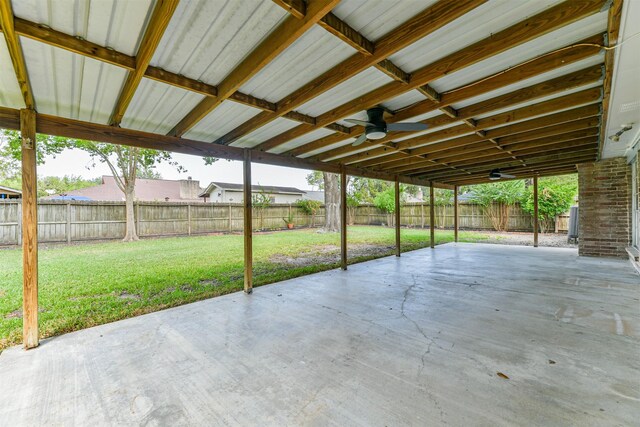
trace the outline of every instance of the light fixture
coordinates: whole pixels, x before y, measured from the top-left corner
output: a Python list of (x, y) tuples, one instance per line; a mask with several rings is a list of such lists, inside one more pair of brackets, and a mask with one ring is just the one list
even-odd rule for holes
[(608, 138), (614, 142), (618, 142), (620, 140), (620, 136), (625, 132), (631, 130), (633, 126), (633, 124), (624, 124), (626, 125), (622, 125), (621, 129), (617, 132)]

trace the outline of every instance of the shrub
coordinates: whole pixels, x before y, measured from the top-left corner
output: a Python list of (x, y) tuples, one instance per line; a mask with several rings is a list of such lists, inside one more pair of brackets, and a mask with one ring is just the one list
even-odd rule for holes
[[(556, 216), (567, 212), (574, 202), (575, 197), (578, 189), (577, 177), (574, 173), (574, 175), (540, 178), (538, 184), (538, 214), (539, 224), (541, 232), (545, 232), (553, 228)], [(529, 186), (524, 196), (521, 204), (523, 209), (527, 212), (533, 215), (534, 209), (533, 186)]]
[(311, 227), (315, 226), (314, 225), (314, 218), (321, 206), (321, 202), (316, 200), (303, 199), (297, 201), (297, 206), (307, 215), (311, 216)]

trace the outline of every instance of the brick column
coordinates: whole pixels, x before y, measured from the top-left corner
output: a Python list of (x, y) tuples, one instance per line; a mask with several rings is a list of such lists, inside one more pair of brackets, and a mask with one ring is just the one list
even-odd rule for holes
[(582, 164), (578, 166), (579, 178), (579, 254), (588, 256), (628, 258), (625, 248), (630, 245), (631, 195), (631, 182), (632, 172), (624, 157), (616, 157), (589, 164)]

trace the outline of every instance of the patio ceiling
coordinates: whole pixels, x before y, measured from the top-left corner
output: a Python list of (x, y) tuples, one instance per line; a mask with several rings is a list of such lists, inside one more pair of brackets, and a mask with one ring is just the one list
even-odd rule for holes
[[(577, 163), (595, 161), (603, 147), (615, 53), (601, 48), (617, 43), (623, 1), (591, 0), (545, 1), (475, 0), (442, 1), (408, 0), (298, 0), (138, 1), (134, 2), (94, 1), (0, 0), (0, 21), (4, 36), (0, 45), (0, 127), (19, 129), (18, 108), (36, 109), (37, 132), (155, 148), (191, 154), (242, 160), (244, 149), (250, 149), (252, 161), (387, 179), (398, 177), (403, 182), (446, 187), (487, 181), (489, 171), (497, 167), (523, 178), (575, 172)], [(420, 121), (429, 125), (429, 130), (415, 133), (389, 133), (386, 138), (355, 147), (351, 145), (364, 128), (345, 122), (344, 118), (366, 118), (365, 109), (378, 105), (387, 109), (386, 122)]]

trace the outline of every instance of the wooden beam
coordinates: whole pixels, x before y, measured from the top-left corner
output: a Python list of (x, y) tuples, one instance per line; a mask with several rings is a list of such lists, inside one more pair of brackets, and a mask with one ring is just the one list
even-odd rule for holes
[(276, 4), (286, 10), (295, 17), (299, 19), (303, 19), (306, 14), (306, 4), (304, 0), (271, 0)]
[(251, 175), (251, 151), (247, 149), (243, 149), (243, 181), (244, 207), (243, 212), (244, 224), (243, 228), (244, 240), (244, 292), (251, 295), (253, 286), (252, 265), (253, 258), (252, 245), (252, 198)]
[[(438, 102), (427, 100), (412, 106), (394, 112), (394, 116), (386, 121), (391, 122), (408, 120), (420, 115), (436, 110), (438, 106), (447, 105), (465, 100), (538, 75), (590, 57), (598, 53), (600, 49), (591, 45), (603, 43), (603, 36), (599, 34), (580, 41), (580, 46), (566, 49), (554, 53), (550, 53), (532, 61), (521, 64), (505, 72), (483, 80), (444, 93), (440, 95), (442, 99)], [(348, 139), (341, 134), (334, 134), (310, 142), (285, 153), (298, 156)], [(358, 135), (363, 132), (364, 128), (359, 126), (355, 126), (351, 128), (352, 135)], [(342, 155), (354, 152), (342, 148), (340, 150)], [(379, 141), (380, 144), (391, 141), (393, 137)]]
[(347, 252), (347, 199), (346, 195), (347, 183), (347, 175), (345, 170), (343, 167), (340, 173), (341, 178), (340, 183), (340, 227), (341, 249), (341, 266), (342, 270), (347, 270), (347, 263), (348, 259)]
[[(43, 25), (34, 23), (20, 18), (15, 18), (15, 31), (21, 36), (59, 48), (70, 52), (133, 71), (136, 67), (136, 61), (134, 57), (71, 35), (60, 32)], [(154, 66), (147, 66), (144, 77), (163, 83), (209, 97), (217, 97), (217, 87), (194, 79), (170, 72)], [(229, 99), (236, 102), (266, 111), (276, 111), (276, 104), (236, 91)]]
[(538, 247), (538, 232), (539, 228), (538, 219), (538, 177), (534, 175), (533, 180), (533, 192), (534, 204), (533, 225), (534, 247)]
[[(531, 170), (520, 172), (516, 178), (507, 180), (526, 179), (533, 178), (533, 176), (543, 177), (546, 176), (556, 176), (560, 175), (573, 174), (577, 173), (576, 165), (565, 165), (563, 166), (558, 166), (541, 169)], [(458, 185), (473, 185), (483, 183), (493, 182), (485, 175), (483, 178), (474, 178), (456, 181)], [(593, 162), (592, 158), (590, 161), (579, 163), (586, 163)], [(503, 181), (508, 179), (502, 179)]]
[(38, 241), (37, 200), (36, 143), (36, 112), (31, 109), (22, 109), (20, 113), (20, 127), (22, 142), (21, 154), (22, 176), (22, 239), (23, 261), (23, 340), (25, 349), (33, 348), (39, 345), (38, 322)]
[(399, 51), (448, 24), (461, 16), (486, 2), (486, 0), (457, 0), (454, 8), (449, 1), (438, 1), (402, 25), (376, 41), (373, 54), (369, 55), (357, 53), (281, 100), (277, 103), (278, 111), (274, 114), (266, 112), (259, 114), (216, 140), (218, 144), (228, 145), (245, 135), (259, 128), (327, 91)]
[(401, 252), (401, 240), (400, 231), (401, 215), (400, 208), (401, 210), (400, 203), (400, 183), (396, 176), (395, 185), (395, 234), (396, 252), (396, 256), (400, 258)]
[(18, 36), (15, 30), (14, 21), (14, 17), (11, 4), (11, 0), (0, 0), (0, 27), (4, 35), (10, 58), (12, 62), (14, 71), (22, 94), (25, 105), (27, 109), (35, 109), (35, 103), (23, 53)]
[(458, 186), (456, 185), (453, 190), (454, 198), (454, 241), (458, 243), (459, 233), (459, 215)]
[(435, 202), (434, 189), (433, 185), (430, 185), (429, 188), (430, 201), (429, 205), (430, 213), (430, 247), (435, 249)]
[(370, 41), (357, 31), (333, 14), (329, 13), (319, 20), (318, 25), (320, 26), (330, 33), (339, 38), (353, 48), (366, 55), (372, 55), (374, 51), (374, 43)]
[[(602, 154), (607, 136), (606, 133), (609, 111), (610, 96), (612, 84), (615, 61), (615, 50), (607, 50), (605, 53), (605, 69), (603, 99), (603, 119), (601, 125), (601, 134), (599, 152), (599, 158)], [(609, 47), (616, 45), (618, 41), (621, 17), (622, 14), (623, 0), (611, 0), (611, 4), (608, 13), (607, 43)]]
[(337, 4), (340, 0), (312, 0), (307, 4), (305, 18), (299, 19), (292, 16), (286, 18), (284, 22), (269, 34), (218, 86), (218, 96), (214, 98), (205, 98), (193, 109), (168, 133), (172, 136), (181, 136), (228, 98), (269, 63), (315, 24)]
[(136, 57), (136, 65), (134, 70), (130, 72), (120, 93), (110, 120), (110, 124), (115, 126), (119, 125), (141, 81), (173, 15), (174, 12), (178, 5), (179, 0), (158, 0), (156, 4), (140, 44)]
[(512, 26), (449, 55), (412, 73), (410, 82), (406, 84), (395, 82), (389, 83), (358, 98), (356, 102), (351, 101), (324, 113), (317, 117), (315, 126), (301, 125), (280, 134), (262, 143), (257, 148), (264, 150), (272, 149), (293, 139), (299, 137), (319, 128), (365, 109), (372, 107), (386, 100), (445, 76), (539, 37), (557, 29), (599, 12), (603, 5), (605, 0), (585, 0), (578, 2), (568, 0), (541, 12)]

